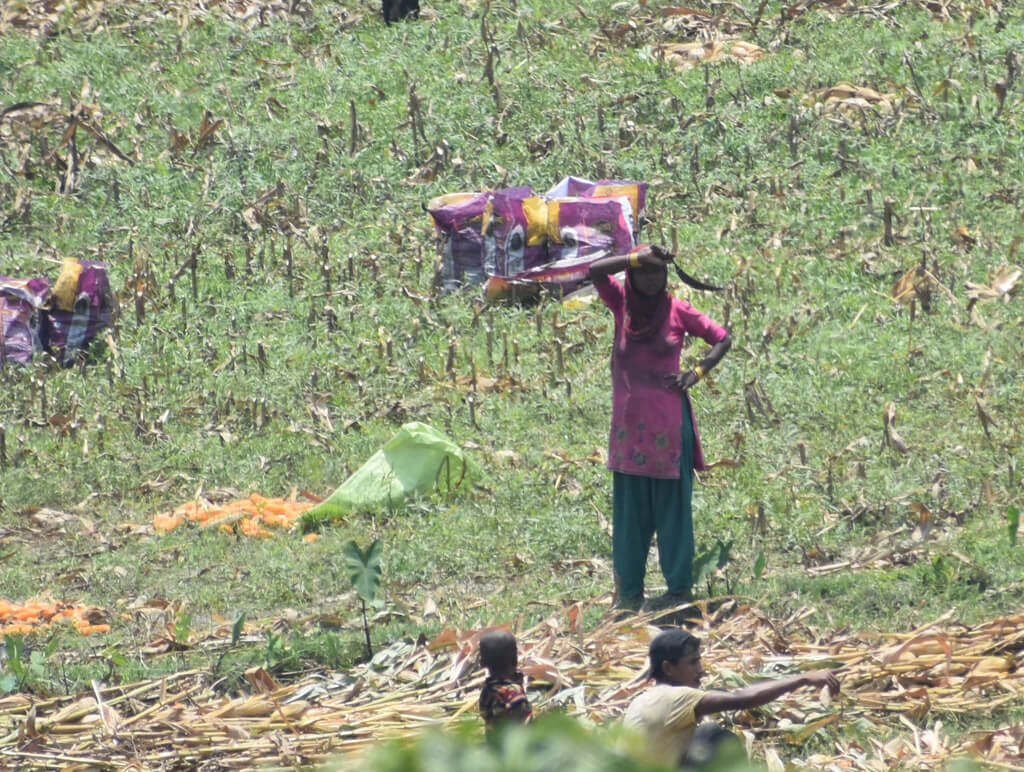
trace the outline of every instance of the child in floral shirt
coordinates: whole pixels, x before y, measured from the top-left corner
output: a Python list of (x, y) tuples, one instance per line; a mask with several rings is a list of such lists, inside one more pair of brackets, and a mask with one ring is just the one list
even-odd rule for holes
[(488, 736), (492, 735), (497, 728), (506, 723), (526, 723), (532, 719), (532, 710), (523, 685), (525, 676), (517, 670), (517, 645), (514, 636), (502, 629), (485, 633), (480, 639), (479, 648), (481, 663), (489, 672), (481, 692), (479, 700), (480, 713), (486, 725)]

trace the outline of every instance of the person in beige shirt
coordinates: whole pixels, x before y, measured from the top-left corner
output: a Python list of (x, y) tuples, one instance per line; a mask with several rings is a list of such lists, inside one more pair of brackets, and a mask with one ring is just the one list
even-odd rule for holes
[(646, 732), (651, 759), (691, 769), (713, 756), (718, 745), (735, 736), (713, 723), (700, 725), (701, 720), (710, 715), (726, 711), (756, 708), (802, 686), (827, 687), (833, 695), (839, 692), (840, 684), (834, 671), (820, 670), (784, 678), (762, 681), (732, 692), (702, 690), (699, 685), (706, 674), (701, 663), (699, 639), (682, 629), (670, 629), (659, 634), (652, 641), (649, 648), (650, 675), (656, 683), (640, 694), (630, 703), (624, 716), (624, 725)]

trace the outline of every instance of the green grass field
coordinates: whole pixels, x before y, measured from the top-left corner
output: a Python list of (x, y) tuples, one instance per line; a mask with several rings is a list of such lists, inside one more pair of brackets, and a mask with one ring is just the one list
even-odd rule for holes
[[(424, 203), (437, 193), (528, 184), (541, 192), (565, 175), (640, 179), (651, 183), (645, 240), (676, 245), (689, 272), (727, 285), (718, 295), (675, 289), (732, 331), (736, 346), (693, 398), (709, 462), (729, 460), (702, 476), (694, 498), (698, 552), (731, 543), (731, 561), (701, 584), (701, 595), (741, 595), (780, 617), (808, 605), (820, 629), (912, 630), (950, 610), (967, 626), (1022, 608), (1024, 563), (1013, 514), (1022, 504), (1022, 303), (1019, 288), (971, 299), (1020, 260), (1024, 166), (1024, 12), (1011, 2), (854, 4), (699, 3), (700, 14), (670, 15), (654, 4), (436, 1), (420, 20), (385, 27), (372, 3), (263, 3), (265, 14), (231, 18), (232, 2), (202, 14), (185, 2), (91, 5), (0, 34), (0, 110), (23, 101), (46, 102), (35, 122), (0, 117), (0, 275), (56, 277), (65, 255), (107, 261), (121, 316), (90, 366), (61, 371), (46, 362), (0, 371), (0, 599), (72, 599), (110, 611), (112, 631), (93, 637), (54, 632), (45, 667), (20, 686), (42, 695), (82, 691), (93, 678), (133, 680), (213, 663), (199, 648), (149, 658), (136, 653), (158, 632), (144, 610), (159, 600), (180, 637), (246, 618), (257, 633), (284, 619), (286, 656), (262, 643), (239, 647), (216, 665), (237, 684), (243, 667), (271, 660), (279, 674), (350, 664), (362, 654), (362, 626), (340, 552), (345, 542), (382, 540), (386, 609), (371, 626), (376, 644), (494, 620), (536, 621), (568, 602), (610, 593), (610, 475), (602, 464), (610, 411), (610, 315), (598, 304), (572, 311), (549, 299), (531, 307), (481, 307), (475, 289), (442, 297), (434, 288), (435, 243)], [(297, 531), (258, 541), (185, 527), (163, 536), (142, 525), (193, 497), (286, 496), (296, 487), (326, 496), (409, 419), (430, 423), (467, 448), (486, 475), (469, 493), (351, 517), (307, 544)], [(761, 47), (764, 57), (745, 66), (727, 59), (678, 72), (657, 46), (706, 34), (742, 38)], [(945, 717), (957, 732), (1022, 720), (1019, 703), (994, 716)], [(286, 621), (316, 615), (339, 619), (340, 629), (306, 636)], [(825, 93), (842, 82), (874, 90), (880, 98), (838, 104)]]

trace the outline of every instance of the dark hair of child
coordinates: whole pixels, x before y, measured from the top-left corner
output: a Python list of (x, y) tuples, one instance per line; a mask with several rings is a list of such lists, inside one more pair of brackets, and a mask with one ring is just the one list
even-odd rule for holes
[(502, 630), (496, 630), (485, 633), (480, 639), (479, 646), (481, 664), (489, 671), (492, 676), (503, 676), (515, 673), (517, 666), (517, 646), (515, 637), (509, 632)]

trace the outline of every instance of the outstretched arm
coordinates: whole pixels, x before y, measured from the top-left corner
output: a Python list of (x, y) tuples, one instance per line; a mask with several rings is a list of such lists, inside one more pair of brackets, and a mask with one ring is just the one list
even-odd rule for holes
[(804, 686), (820, 687), (827, 686), (833, 695), (840, 691), (840, 683), (834, 671), (826, 670), (818, 670), (795, 676), (758, 682), (732, 692), (718, 691), (707, 692), (695, 708), (695, 715), (698, 720), (704, 716), (725, 711), (755, 708), (768, 703), (787, 693)]

